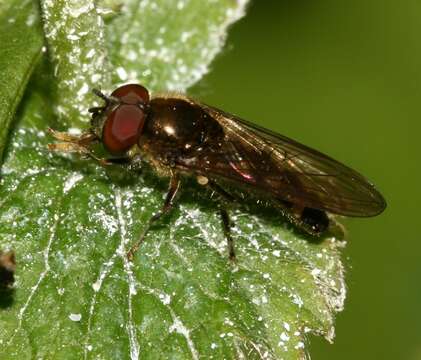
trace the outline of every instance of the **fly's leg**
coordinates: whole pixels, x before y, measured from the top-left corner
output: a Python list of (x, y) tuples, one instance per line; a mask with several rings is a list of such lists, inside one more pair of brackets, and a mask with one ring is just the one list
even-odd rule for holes
[(132, 245), (130, 249), (127, 253), (127, 257), (130, 261), (133, 259), (135, 252), (139, 249), (151, 227), (163, 216), (167, 214), (172, 208), (174, 200), (177, 194), (180, 187), (181, 182), (178, 173), (173, 172), (170, 179), (169, 188), (163, 205), (161, 209), (150, 218), (145, 228), (136, 243)]
[(110, 163), (107, 159), (101, 158), (100, 158), (95, 155), (87, 148), (76, 143), (56, 143), (52, 144), (48, 144), (48, 149), (52, 151), (55, 151), (71, 153), (77, 153), (83, 156), (85, 156), (93, 159), (97, 161), (103, 166), (110, 165)]
[(226, 209), (224, 208), (220, 208), (219, 212), (220, 212), (222, 222), (224, 229), (224, 234), (227, 240), (229, 259), (234, 262), (236, 260), (236, 256), (235, 252), (234, 243), (233, 239), (231, 235), (231, 221), (228, 213)]
[(61, 142), (52, 144), (48, 144), (48, 149), (52, 151), (56, 151), (72, 153), (78, 153), (82, 155), (90, 157), (98, 161), (104, 165), (105, 163), (105, 159), (97, 158), (90, 150), (88, 146), (98, 141), (96, 135), (90, 132), (86, 132), (79, 135), (73, 135), (65, 132), (61, 132), (48, 128), (48, 131), (53, 137)]
[(56, 139), (61, 141), (65, 143), (76, 144), (83, 147), (83, 146), (87, 146), (98, 141), (98, 139), (94, 133), (90, 132), (85, 132), (79, 135), (74, 135), (69, 133), (57, 131), (53, 129), (49, 128), (47, 129), (51, 136), (52, 136)]
[(100, 158), (93, 154), (88, 146), (99, 141), (95, 134), (88, 132), (83, 133), (80, 135), (74, 135), (64, 132), (60, 132), (49, 128), (48, 131), (53, 137), (61, 142), (52, 144), (48, 144), (48, 150), (55, 151), (71, 153), (77, 153), (83, 156), (91, 158), (97, 161), (100, 165), (105, 166), (115, 164), (130, 165), (132, 159), (127, 157), (123, 158)]
[[(220, 203), (220, 207), (219, 211), (221, 218), (225, 237), (227, 241), (229, 259), (234, 262), (236, 259), (235, 249), (234, 245), (234, 241), (231, 232), (232, 223), (227, 210), (224, 203)], [(225, 201), (222, 202), (226, 202), (231, 203), (237, 199), (217, 184), (213, 182), (208, 182), (207, 185)]]

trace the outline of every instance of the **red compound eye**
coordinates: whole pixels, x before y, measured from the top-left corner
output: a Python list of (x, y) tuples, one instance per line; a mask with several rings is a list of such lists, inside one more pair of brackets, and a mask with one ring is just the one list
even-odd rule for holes
[(105, 122), (103, 130), (103, 142), (108, 151), (113, 154), (118, 154), (127, 150), (137, 142), (145, 122), (145, 114), (142, 109), (135, 105), (129, 105), (123, 104), (119, 106), (110, 114)]
[(140, 103), (145, 104), (149, 103), (149, 94), (147, 89), (140, 85), (136, 84), (129, 84), (120, 87), (113, 91), (112, 96), (120, 99), (123, 103), (128, 104), (136, 105)]

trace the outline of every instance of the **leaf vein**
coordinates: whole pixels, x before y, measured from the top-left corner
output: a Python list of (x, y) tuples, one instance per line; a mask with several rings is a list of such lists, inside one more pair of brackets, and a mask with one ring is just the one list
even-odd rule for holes
[(115, 206), (117, 210), (119, 228), (121, 241), (117, 251), (123, 260), (124, 271), (125, 270), (129, 287), (128, 298), (128, 321), (126, 327), (129, 338), (130, 350), (130, 356), (132, 360), (136, 360), (139, 359), (139, 350), (140, 346), (137, 339), (137, 331), (134, 323), (133, 322), (133, 311), (132, 296), (137, 294), (136, 287), (136, 281), (132, 269), (132, 264), (127, 257), (126, 244), (128, 243), (127, 232), (127, 226), (122, 209), (122, 197), (120, 189), (115, 189)]
[(54, 221), (51, 227), (51, 231), (47, 245), (43, 252), (44, 258), (44, 269), (40, 275), (35, 285), (31, 289), (31, 291), (27, 299), (24, 304), (19, 311), (17, 316), (18, 318), (18, 323), (17, 327), (6, 345), (10, 345), (13, 341), (16, 335), (22, 327), (23, 318), (32, 300), (40, 285), (50, 271), (49, 257), (51, 248), (54, 240), (56, 237), (56, 232), (60, 217), (59, 216), (59, 211), (61, 207), (62, 197), (59, 197), (56, 208), (56, 210), (53, 216)]

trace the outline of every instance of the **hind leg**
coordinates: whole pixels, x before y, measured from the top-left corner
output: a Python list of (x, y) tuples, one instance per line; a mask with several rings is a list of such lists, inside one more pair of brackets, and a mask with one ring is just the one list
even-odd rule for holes
[[(221, 200), (219, 204), (219, 213), (221, 217), (221, 221), (223, 226), (224, 232), (225, 237), (227, 241), (228, 253), (229, 259), (234, 262), (236, 259), (235, 249), (234, 245), (234, 241), (231, 232), (232, 222), (230, 218), (229, 214), (224, 203), (232, 203), (237, 199), (217, 184), (211, 181), (206, 181), (203, 185), (207, 185), (211, 190), (220, 196)], [(204, 179), (198, 179), (200, 185), (200, 180)]]
[(234, 243), (233, 239), (231, 235), (231, 221), (228, 213), (226, 209), (221, 207), (220, 212), (221, 218), (224, 229), (225, 238), (227, 239), (228, 250), (229, 258), (232, 262), (236, 260), (236, 256), (235, 252)]

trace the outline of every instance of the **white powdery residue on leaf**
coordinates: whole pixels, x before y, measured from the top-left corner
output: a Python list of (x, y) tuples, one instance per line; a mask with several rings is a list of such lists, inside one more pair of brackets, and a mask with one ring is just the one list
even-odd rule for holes
[(28, 16), (25, 23), (27, 25), (25, 26), (31, 27), (35, 24), (38, 18), (38, 15), (34, 13), (35, 14), (32, 14), (28, 15)]
[(316, 268), (315, 267), (312, 271), (311, 269), (311, 275), (315, 278), (316, 278), (320, 275), (322, 271), (320, 269)]
[[(102, 286), (103, 277), (101, 280), (101, 276), (97, 281), (95, 281), (92, 285), (93, 290), (96, 292), (100, 291), (100, 290)], [(105, 279), (105, 274), (104, 277)], [(102, 273), (101, 274), (102, 276)]]
[(185, 206), (186, 205), (180, 205), (179, 208), (182, 215), (177, 219), (174, 225), (175, 228), (178, 228), (183, 225), (198, 229), (200, 234), (200, 239), (206, 242), (209, 247), (215, 249), (221, 256), (228, 257), (227, 243), (225, 238), (223, 234), (222, 227), (217, 227), (211, 223), (213, 222), (204, 220), (205, 213), (204, 215), (199, 209)]
[(224, 324), (231, 326), (234, 326), (234, 323), (229, 318), (225, 318), (224, 320)]
[(94, 8), (94, 3), (90, 2), (81, 2), (73, 1), (74, 4), (75, 5), (70, 8), (69, 9), (69, 15), (73, 17), (74, 18), (76, 18), (80, 16), (93, 10)]
[[(2, 205), (17, 187), (21, 182), (30, 179), (31, 181), (36, 179), (36, 177), (43, 174), (48, 177), (49, 169), (42, 169), (35, 166), (34, 167), (19, 173), (19, 177), (14, 185), (9, 190), (8, 196), (4, 197), (0, 202), (0, 206)], [(13, 170), (15, 169), (8, 168), (5, 166), (1, 168), (2, 172), (2, 175), (9, 174), (13, 174), (17, 173)]]
[(89, 87), (87, 83), (83, 83), (82, 87), (78, 90), (77, 95), (79, 97), (83, 97), (85, 95), (89, 92)]
[[(322, 317), (327, 321), (323, 329), (312, 330), (318, 335), (323, 334), (326, 340), (332, 343), (334, 336), (334, 314), (343, 310), (344, 303), (346, 295), (346, 291), (343, 266), (340, 260), (338, 250), (339, 242), (332, 238), (327, 239), (319, 246), (324, 246), (321, 251), (315, 252), (311, 249), (311, 245), (305, 240), (297, 238), (286, 241), (286, 240), (278, 238), (277, 241), (284, 247), (289, 249), (281, 253), (288, 257), (292, 256), (298, 259), (304, 264), (305, 269), (312, 277), (317, 288), (315, 295), (323, 297), (324, 302), (327, 306), (320, 309)], [(295, 292), (293, 288), (285, 290), (294, 304), (298, 305), (299, 308), (306, 307), (304, 301), (306, 298)], [(265, 225), (255, 218), (258, 224), (257, 228), (262, 229), (266, 229)], [(344, 241), (339, 244), (344, 247)], [(320, 259), (324, 259), (321, 263)]]
[(64, 193), (68, 193), (76, 184), (78, 182), (83, 179), (83, 175), (80, 173), (74, 172), (76, 173), (73, 173), (66, 179), (63, 187), (63, 191)]
[(182, 0), (178, 0), (176, 7), (177, 7), (177, 10), (183, 10), (186, 4), (186, 1)]
[(292, 294), (290, 295), (293, 303), (297, 305), (298, 305), (299, 309), (300, 308), (304, 305), (304, 303), (301, 297), (297, 294)]
[(57, 205), (57, 210), (53, 217), (53, 222), (50, 229), (50, 234), (47, 245), (43, 252), (44, 264), (44, 269), (41, 273), (35, 285), (31, 289), (29, 295), (23, 305), (20, 309), (18, 313), (18, 323), (17, 327), (13, 333), (7, 344), (11, 345), (16, 335), (22, 327), (22, 323), (25, 313), (40, 285), (50, 271), (50, 266), (49, 262), (50, 250), (52, 246), (53, 242), (56, 237), (56, 233), (59, 220), (58, 210), (61, 206), (61, 198)]
[(132, 360), (135, 360), (139, 359), (139, 352), (140, 346), (138, 342), (136, 326), (133, 321), (133, 310), (132, 297), (137, 294), (136, 285), (136, 281), (132, 269), (132, 263), (128, 259), (126, 246), (129, 240), (127, 237), (127, 227), (125, 218), (122, 211), (122, 195), (120, 190), (116, 189), (114, 194), (115, 198), (115, 206), (117, 210), (118, 219), (121, 243), (118, 251), (123, 261), (124, 267), (127, 277), (129, 287), (128, 300), (128, 321), (126, 326), (128, 334), (130, 347), (130, 355)]
[(165, 293), (161, 293), (160, 295), (159, 293), (159, 298), (164, 305), (169, 305), (171, 302), (171, 297), (170, 295)]
[(280, 250), (275, 250), (271, 253), (276, 257), (280, 257), (281, 253)]
[(73, 41), (77, 41), (81, 38), (77, 35), (71, 34), (70, 33), (67, 37), (68, 40)]
[(70, 315), (69, 313), (69, 319), (74, 322), (78, 322), (81, 321), (82, 317), (82, 315), (80, 313), (76, 314), (75, 313), (71, 313)]
[[(330, 283), (328, 301), (331, 308), (338, 312), (343, 311), (346, 295), (345, 270), (343, 264), (331, 255), (330, 259), (328, 262), (327, 267), (335, 270), (329, 273), (329, 285)], [(333, 241), (331, 245), (332, 247), (337, 246), (344, 247), (345, 241), (341, 242)], [(333, 274), (335, 275), (333, 279)]]
[(328, 253), (328, 248), (323, 248), (322, 251), (315, 254), (315, 259), (325, 259), (322, 263), (323, 267), (319, 268), (309, 260), (310, 269), (310, 273), (313, 277), (315, 282), (318, 287), (321, 294), (324, 298), (325, 302), (328, 306), (329, 312), (324, 315), (330, 318), (331, 325), (324, 336), (329, 342), (333, 342), (335, 335), (335, 330), (333, 322), (333, 313), (343, 311), (346, 295), (345, 276), (345, 272), (342, 264), (338, 257), (337, 249), (339, 245), (344, 247), (344, 242), (339, 242), (334, 239), (328, 239), (329, 251)]
[[(183, 31), (181, 34), (181, 38), (180, 38), (182, 42), (186, 42), (188, 40), (194, 35), (196, 31), (194, 29), (190, 31)], [(177, 63), (180, 60), (182, 59), (178, 59)]]
[[(237, 2), (233, 8), (229, 8), (226, 12), (226, 17), (222, 23), (217, 26), (212, 30), (209, 31), (209, 37), (207, 44), (208, 51), (201, 53), (204, 55), (201, 59), (203, 63), (198, 65), (197, 68), (192, 70), (190, 78), (187, 77), (187, 81), (183, 88), (187, 88), (202, 78), (209, 70), (208, 66), (215, 57), (221, 50), (225, 44), (228, 27), (245, 15), (245, 9), (249, 0), (241, 0)], [(175, 88), (178, 88), (177, 84)]]
[(111, 270), (115, 263), (116, 258), (120, 255), (119, 250), (120, 244), (119, 247), (115, 250), (110, 258), (102, 265), (102, 269), (97, 279), (92, 285), (94, 292), (90, 304), (88, 319), (87, 331), (85, 347), (84, 354), (84, 359), (86, 360), (88, 357), (88, 352), (92, 350), (92, 346), (89, 344), (90, 340), (90, 336), (92, 325), (92, 319), (95, 309), (97, 302), (97, 298), (98, 294), (102, 287), (104, 281), (111, 271)]
[(112, 236), (114, 234), (119, 230), (119, 226), (118, 221), (116, 218), (109, 214), (107, 214), (105, 210), (101, 208), (97, 210), (96, 206), (91, 206), (91, 203), (95, 205), (95, 199), (90, 199), (90, 209), (92, 209), (90, 216), (94, 221), (98, 221), (104, 229), (108, 232), (108, 236)]
[(294, 348), (297, 349), (304, 349), (305, 347), (305, 346), (304, 342), (301, 341), (297, 342), (297, 343)]
[(15, 207), (10, 207), (8, 210), (0, 214), (0, 220), (2, 224), (11, 223), (21, 216), (20, 209)]
[(91, 80), (95, 75), (103, 85), (108, 85), (108, 75), (106, 57), (107, 56), (103, 29), (103, 21), (96, 9), (93, 1), (74, 0), (62, 2), (42, 1), (41, 5), (44, 21), (44, 29), (54, 68), (54, 72), (58, 79), (58, 91), (60, 95), (55, 109), (60, 118), (66, 122), (77, 123), (85, 123), (89, 121), (88, 109), (91, 105), (92, 96), (88, 90), (99, 85)]
[(90, 58), (94, 57), (96, 51), (94, 50), (96, 49), (90, 49), (86, 55), (86, 58), (90, 59)]
[[(153, 91), (160, 90), (184, 92), (187, 88), (202, 78), (209, 70), (209, 65), (225, 44), (228, 29), (231, 24), (244, 16), (247, 0), (229, 2), (220, 0), (211, 5), (204, 2), (200, 2), (180, 0), (171, 2), (142, 1), (138, 3), (129, 1), (124, 3), (118, 16), (112, 22), (107, 30), (107, 34), (111, 42), (110, 51), (113, 55), (115, 64), (124, 66), (128, 77), (121, 77), (121, 73), (115, 73), (116, 81), (140, 82), (146, 85)], [(133, 12), (140, 15), (133, 17)], [(149, 34), (155, 34), (152, 38)]]
[(125, 81), (128, 79), (128, 75), (126, 71), (123, 67), (117, 67), (116, 70), (117, 74), (120, 79), (120, 80)]
[(344, 308), (345, 301), (346, 297), (346, 293), (345, 274), (344, 276), (345, 271), (343, 266), (342, 263), (338, 263), (339, 271), (339, 276), (337, 281), (340, 283), (337, 286), (338, 291), (336, 291), (337, 296), (332, 299), (331, 306), (338, 312), (342, 311)]
[(176, 332), (184, 336), (191, 353), (191, 355), (194, 360), (198, 360), (200, 357), (198, 352), (191, 338), (189, 329), (185, 327), (185, 326), (181, 320), (180, 320), (172, 309), (172, 308), (168, 307), (170, 311), (171, 316), (173, 320), (173, 324), (171, 326), (169, 330), (170, 334), (172, 332)]
[(284, 332), (282, 332), (280, 336), (280, 339), (284, 342), (286, 342), (290, 340), (290, 336), (289, 336)]
[(170, 244), (176, 255), (182, 260), (184, 264), (189, 265), (187, 266), (191, 265), (191, 261), (183, 254), (184, 249), (179, 247), (174, 240), (174, 231), (173, 227), (170, 227)]
[[(343, 266), (341, 262), (337, 262), (336, 266), (337, 266), (336, 272), (340, 275), (336, 277), (336, 282), (332, 278), (330, 282), (322, 284), (322, 288), (324, 292), (327, 304), (328, 304), (330, 309), (335, 312), (339, 312), (343, 310), (346, 296), (346, 286), (345, 281), (344, 270)], [(335, 337), (335, 329), (332, 318), (332, 324), (324, 338), (332, 344)], [(335, 261), (332, 258), (331, 261)]]

